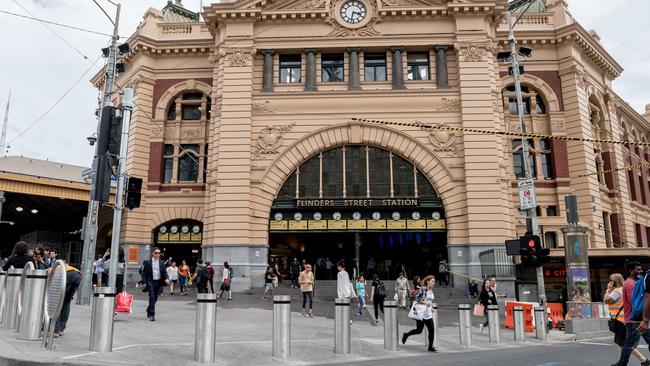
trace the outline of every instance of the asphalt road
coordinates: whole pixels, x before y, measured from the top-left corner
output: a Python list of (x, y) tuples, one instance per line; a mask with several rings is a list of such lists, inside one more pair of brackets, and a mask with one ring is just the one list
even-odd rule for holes
[[(595, 341), (560, 344), (545, 346), (532, 346), (513, 349), (503, 349), (496, 351), (484, 351), (461, 353), (441, 353), (418, 357), (412, 357), (395, 360), (346, 363), (339, 365), (362, 366), (387, 366), (391, 365), (410, 366), (492, 366), (592, 366), (608, 366), (616, 362), (617, 348), (605, 340), (593, 340)], [(638, 365), (639, 361), (631, 358), (629, 365), (634, 366)], [(648, 357), (648, 347), (643, 345), (642, 352)]]

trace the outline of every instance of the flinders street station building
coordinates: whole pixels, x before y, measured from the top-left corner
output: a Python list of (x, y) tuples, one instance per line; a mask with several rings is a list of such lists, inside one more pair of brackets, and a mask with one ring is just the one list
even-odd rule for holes
[[(504, 242), (526, 232), (526, 212), (519, 209), (517, 179), (524, 177), (523, 161), (527, 158), (535, 181), (541, 238), (555, 260), (544, 267), (549, 299), (562, 292), (564, 244), (561, 228), (566, 227), (565, 195), (576, 194), (581, 226), (588, 229), (590, 263), (594, 292), (604, 287), (610, 270), (622, 270), (625, 259), (650, 260), (650, 149), (640, 146), (607, 141), (647, 141), (650, 136), (650, 106), (643, 116), (629, 106), (611, 86), (624, 69), (602, 45), (596, 31), (584, 29), (572, 16), (566, 0), (539, 0), (526, 9), (515, 10), (517, 45), (533, 49), (525, 61), (522, 82), (526, 132), (540, 136), (527, 139), (529, 154), (523, 155), (513, 78), (496, 52), (509, 49), (505, 0), (239, 0), (209, 4), (199, 14), (184, 8), (180, 0), (161, 2), (162, 10), (150, 8), (128, 40), (131, 50), (125, 57), (126, 69), (116, 80), (116, 90), (130, 85), (135, 91), (135, 106), (129, 136), (128, 174), (144, 179), (142, 207), (124, 214), (121, 240), (134, 267), (157, 245), (168, 256), (194, 264), (199, 257), (220, 266), (226, 260), (235, 268), (234, 288), (240, 290), (261, 286), (267, 263), (278, 263), (280, 270), (294, 257), (316, 265), (316, 278), (327, 278), (326, 263), (343, 259), (349, 264), (394, 280), (403, 269), (409, 276), (435, 274), (444, 258), (452, 271), (474, 277), (499, 276), (510, 296), (535, 282), (506, 255)], [(101, 72), (91, 81), (101, 89), (104, 79)], [(455, 286), (466, 286), (465, 277), (453, 276)], [(429, 129), (425, 125), (453, 127)], [(515, 136), (492, 132), (514, 132)]]

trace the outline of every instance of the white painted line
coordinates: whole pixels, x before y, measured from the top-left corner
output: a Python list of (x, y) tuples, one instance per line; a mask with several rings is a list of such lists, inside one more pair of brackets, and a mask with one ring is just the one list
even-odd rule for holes
[(98, 352), (89, 352), (87, 353), (79, 354), (63, 357), (61, 358), (64, 359), (72, 359), (80, 357), (88, 356), (91, 355), (98, 354)]

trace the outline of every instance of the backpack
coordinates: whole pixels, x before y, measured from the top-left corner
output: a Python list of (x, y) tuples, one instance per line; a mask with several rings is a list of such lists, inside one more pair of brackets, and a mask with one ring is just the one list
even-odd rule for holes
[(212, 266), (208, 266), (207, 268), (208, 272), (208, 275), (211, 280), (214, 276), (214, 268)]
[(375, 295), (378, 297), (382, 297), (382, 298), (386, 297), (386, 290), (383, 282), (381, 281), (379, 281), (379, 282), (376, 289)]
[(202, 283), (206, 283), (208, 281), (209, 277), (209, 275), (207, 267), (203, 266), (202, 266), (199, 272), (198, 277), (198, 282)]
[(631, 301), (632, 299), (632, 311), (630, 315), (630, 320), (638, 321), (642, 320), (643, 311), (645, 294), (646, 291), (645, 286), (645, 281), (648, 275), (650, 275), (650, 270), (648, 270), (643, 278), (636, 281), (632, 294)]
[(229, 278), (232, 278), (234, 275), (234, 270), (232, 266), (231, 266), (228, 268), (229, 272)]

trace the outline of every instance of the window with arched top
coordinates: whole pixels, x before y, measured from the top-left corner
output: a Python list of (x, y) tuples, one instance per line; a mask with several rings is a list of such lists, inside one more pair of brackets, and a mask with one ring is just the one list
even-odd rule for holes
[(167, 108), (166, 117), (166, 121), (189, 121), (210, 120), (211, 98), (202, 92), (192, 91), (180, 93)]
[[(524, 114), (531, 114), (532, 111), (535, 114), (546, 114), (547, 110), (546, 105), (542, 97), (535, 91), (526, 86), (521, 86), (522, 94), (522, 98)], [(506, 87), (503, 92), (504, 96), (508, 101), (507, 110), (510, 115), (518, 115), (517, 101), (515, 91), (515, 86), (513, 85)]]

